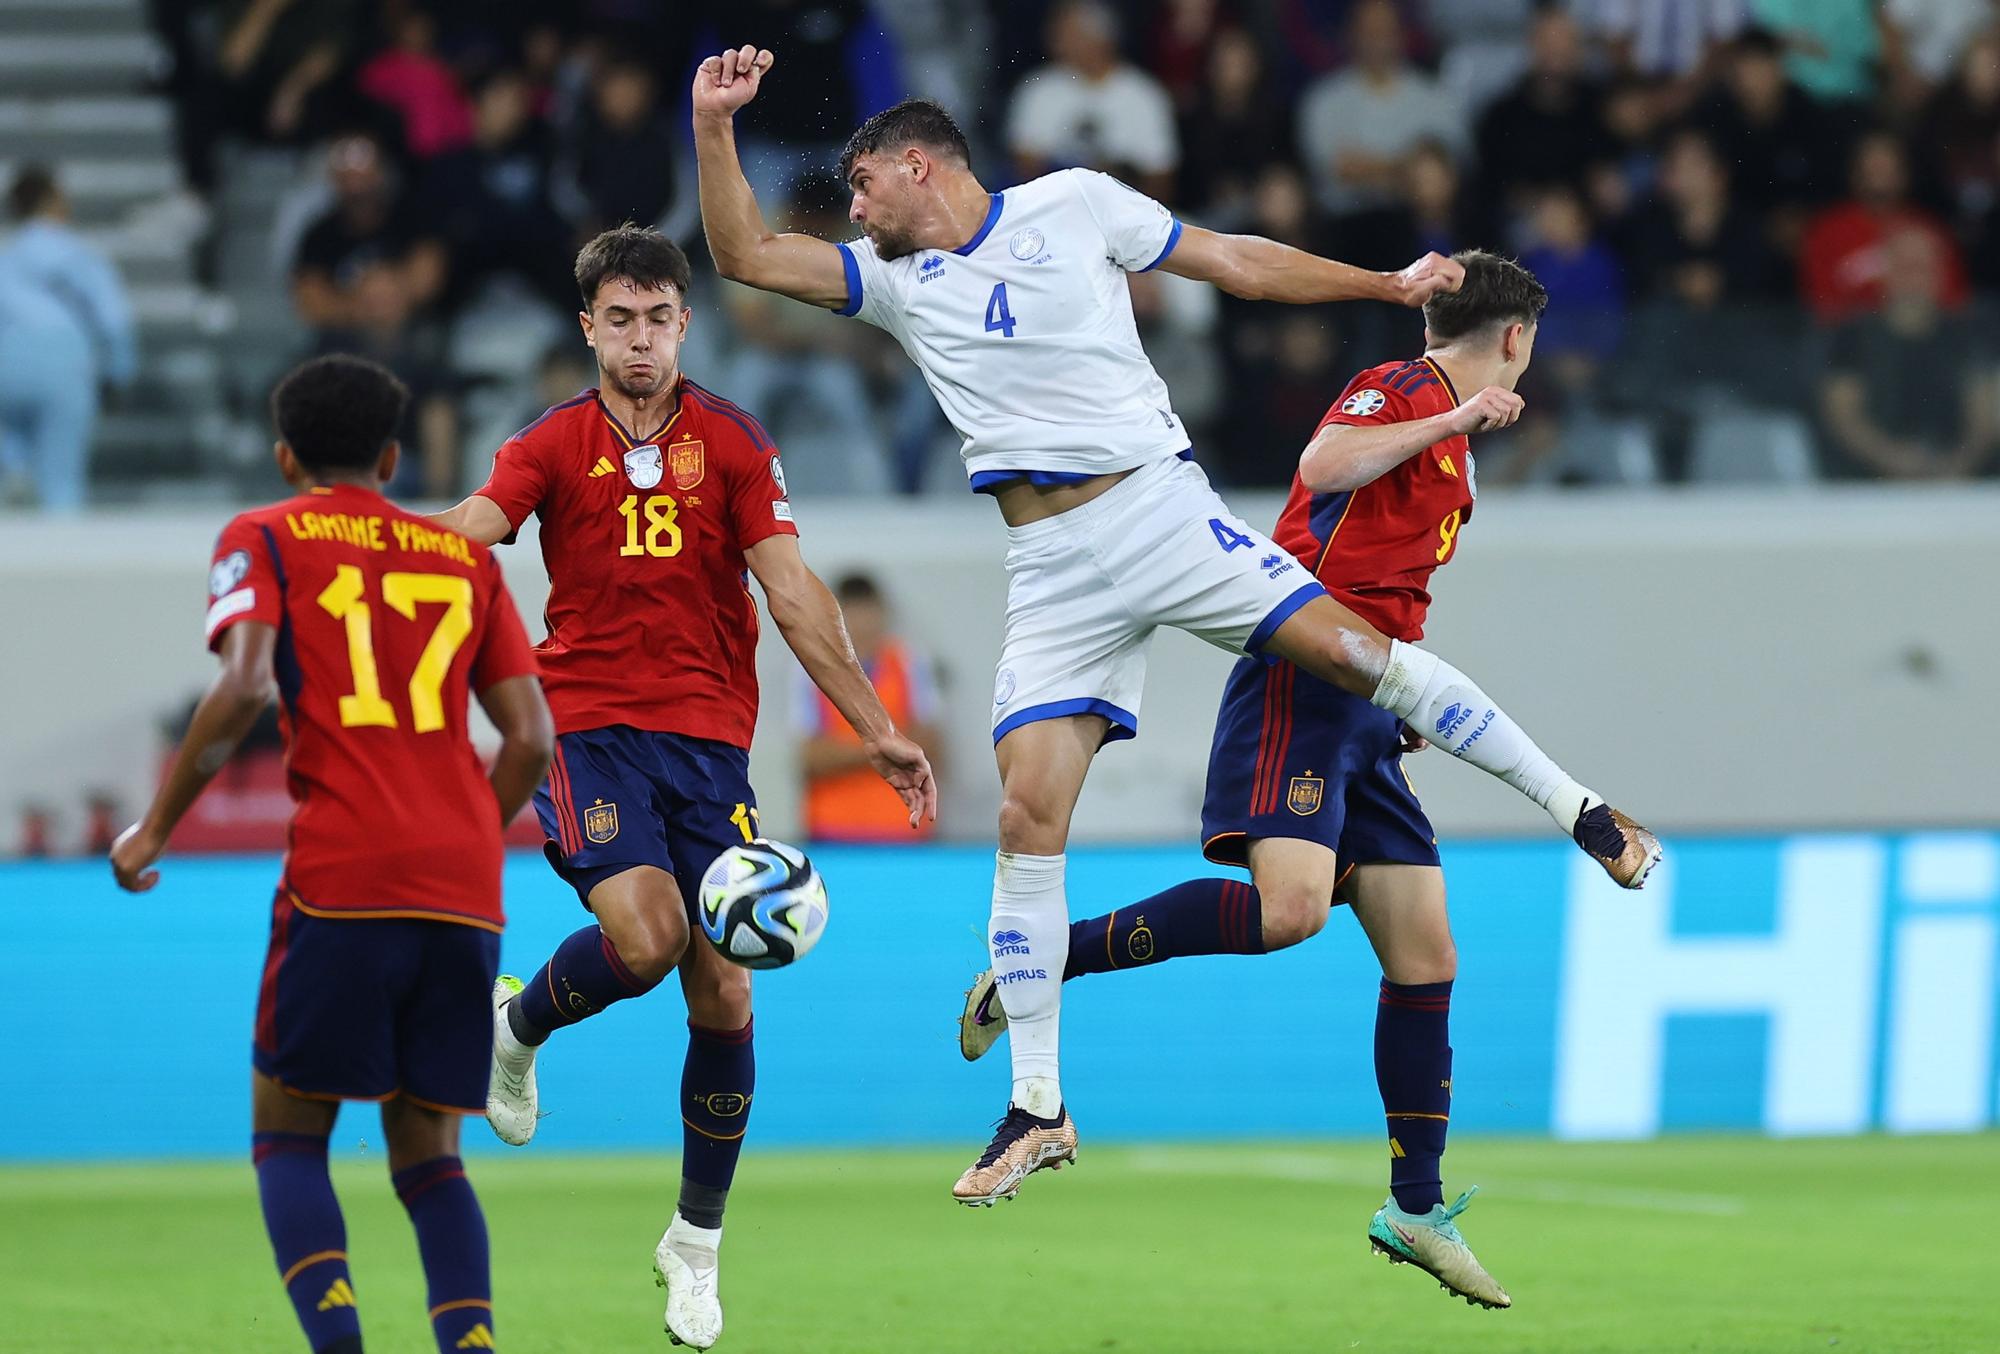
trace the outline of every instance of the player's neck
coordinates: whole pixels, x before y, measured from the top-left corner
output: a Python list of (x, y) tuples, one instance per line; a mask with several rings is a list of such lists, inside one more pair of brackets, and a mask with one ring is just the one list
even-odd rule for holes
[(617, 422), (634, 438), (643, 438), (653, 432), (664, 419), (664, 411), (674, 408), (680, 397), (683, 375), (675, 370), (657, 394), (637, 400), (621, 392), (607, 380), (600, 386), (599, 399)]
[(294, 487), (301, 493), (339, 489), (358, 489), (381, 495), (384, 485), (370, 472), (358, 472), (353, 475), (319, 472), (311, 475), (302, 476), (294, 482)]
[(1470, 355), (1450, 344), (1428, 348), (1424, 356), (1438, 366), (1461, 399), (1490, 385), (1498, 384), (1501, 365), (1489, 358)]
[(972, 240), (984, 224), (992, 206), (992, 195), (972, 174), (965, 174), (940, 194), (937, 210), (927, 229), (920, 233), (920, 249), (957, 250)]

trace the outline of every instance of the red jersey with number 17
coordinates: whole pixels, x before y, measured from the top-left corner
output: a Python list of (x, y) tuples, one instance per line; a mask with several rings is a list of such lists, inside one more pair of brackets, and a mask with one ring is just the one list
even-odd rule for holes
[[(1476, 494), (1473, 464), (1468, 438), (1457, 434), (1416, 453), (1363, 487), (1332, 493), (1312, 493), (1296, 475), (1272, 538), (1310, 568), (1332, 595), (1390, 637), (1410, 642), (1421, 638), (1430, 599), (1429, 576), (1454, 555), (1460, 528), (1471, 515)], [(1454, 409), (1459, 401), (1446, 374), (1429, 358), (1378, 365), (1354, 378), (1318, 425), (1380, 426), (1425, 418)]]
[(468, 736), (469, 694), (536, 670), (523, 625), (493, 557), (484, 548), (361, 487), (324, 487), (233, 519), (218, 538), (209, 574), (208, 643), (217, 649), (229, 627), (251, 621), (276, 627), (275, 673), (281, 696), (288, 788), (296, 806), (289, 827), (283, 884), (302, 911), (345, 917), (420, 917), (501, 929), (502, 824), (491, 785)]
[(746, 549), (776, 534), (797, 535), (777, 450), (755, 418), (682, 376), (655, 429), (634, 432), (619, 425), (594, 389), (552, 409), (501, 447), (482, 495), (497, 504), (516, 530), (532, 513), (541, 519), (540, 545), (550, 580), (546, 638), (536, 649), (557, 730), (566, 733), (617, 725), (704, 738), (747, 749), (755, 728), (758, 694), (754, 659), (759, 615), (747, 585)]

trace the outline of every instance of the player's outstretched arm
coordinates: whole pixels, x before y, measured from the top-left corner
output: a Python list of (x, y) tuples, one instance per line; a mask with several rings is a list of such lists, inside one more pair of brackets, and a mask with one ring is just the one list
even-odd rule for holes
[(811, 236), (775, 233), (768, 228), (738, 160), (733, 131), (733, 114), (752, 99), (775, 60), (769, 51), (746, 46), (705, 59), (698, 68), (693, 87), (693, 119), (699, 176), (699, 198), (704, 230), (717, 271), (725, 278), (830, 309), (842, 308), (848, 301), (845, 267), (838, 246)]
[(1499, 386), (1486, 387), (1451, 411), (1425, 418), (1373, 426), (1330, 423), (1320, 428), (1302, 453), (1299, 470), (1301, 481), (1314, 493), (1340, 492), (1364, 486), (1418, 452), (1449, 437), (1484, 432), (1508, 426), (1517, 419), (1524, 405), (1520, 395)]
[(1369, 299), (1419, 308), (1439, 291), (1455, 291), (1464, 279), (1463, 266), (1441, 255), (1431, 252), (1397, 273), (1377, 272), (1326, 258), (1258, 236), (1220, 234), (1188, 225), (1160, 268), (1164, 271), (1210, 283), (1240, 298), (1304, 304)]
[(503, 510), (490, 499), (474, 493), (450, 509), (430, 516), (440, 525), (482, 545), (491, 546), (505, 540), (514, 529)]
[(523, 675), (504, 679), (479, 691), (476, 698), (501, 735), (502, 743), (489, 774), (503, 825), (513, 822), (547, 772), (553, 752), (554, 728), (551, 714), (536, 676)]
[(890, 716), (855, 655), (835, 597), (803, 560), (795, 537), (775, 534), (748, 548), (746, 559), (766, 594), (771, 616), (807, 673), (862, 740), (870, 765), (904, 800), (912, 827), (936, 817), (937, 786), (926, 755), (919, 745), (897, 731)]
[(151, 868), (163, 852), (174, 828), (248, 733), (275, 693), (273, 661), (277, 639), (277, 627), (262, 622), (240, 621), (223, 633), (220, 652), (221, 669), (198, 705), (169, 773), (143, 818), (119, 835), (109, 856), (119, 886), (134, 893), (148, 891), (158, 882), (158, 871)]

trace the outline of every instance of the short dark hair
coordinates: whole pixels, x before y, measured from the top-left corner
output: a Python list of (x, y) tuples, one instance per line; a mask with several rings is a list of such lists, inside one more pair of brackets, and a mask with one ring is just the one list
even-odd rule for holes
[(843, 607), (856, 602), (871, 602), (879, 604), (884, 600), (881, 588), (872, 575), (860, 572), (848, 574), (838, 579), (833, 588), (834, 595)]
[(28, 163), (19, 167), (8, 190), (8, 209), (11, 219), (26, 220), (42, 212), (57, 198), (59, 191), (54, 172), (46, 164)]
[(637, 288), (656, 289), (672, 285), (685, 305), (693, 281), (689, 262), (680, 247), (653, 227), (641, 227), (629, 222), (596, 235), (578, 254), (573, 272), (586, 310), (592, 306), (599, 288), (608, 280), (624, 280)]
[(386, 368), (372, 361), (344, 353), (312, 358), (289, 373), (273, 390), (269, 404), (278, 434), (307, 470), (355, 470), (371, 468), (386, 446), (396, 437), (410, 397), (407, 387)]
[(1426, 326), (1433, 338), (1444, 342), (1459, 338), (1495, 324), (1536, 324), (1547, 304), (1548, 292), (1532, 273), (1516, 261), (1481, 250), (1463, 250), (1451, 256), (1466, 269), (1464, 282), (1456, 292), (1440, 292), (1422, 307)]
[(851, 177), (855, 161), (862, 156), (914, 145), (933, 152), (947, 154), (969, 169), (971, 163), (969, 146), (963, 133), (949, 112), (936, 102), (926, 99), (906, 100), (868, 118), (851, 135), (841, 155), (839, 170), (843, 183)]

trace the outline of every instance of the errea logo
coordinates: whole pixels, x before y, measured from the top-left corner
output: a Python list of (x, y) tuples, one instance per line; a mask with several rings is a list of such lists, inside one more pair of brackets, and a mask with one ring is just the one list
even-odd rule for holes
[(919, 269), (919, 283), (927, 283), (943, 276), (944, 261), (940, 255), (932, 254), (923, 261)]

